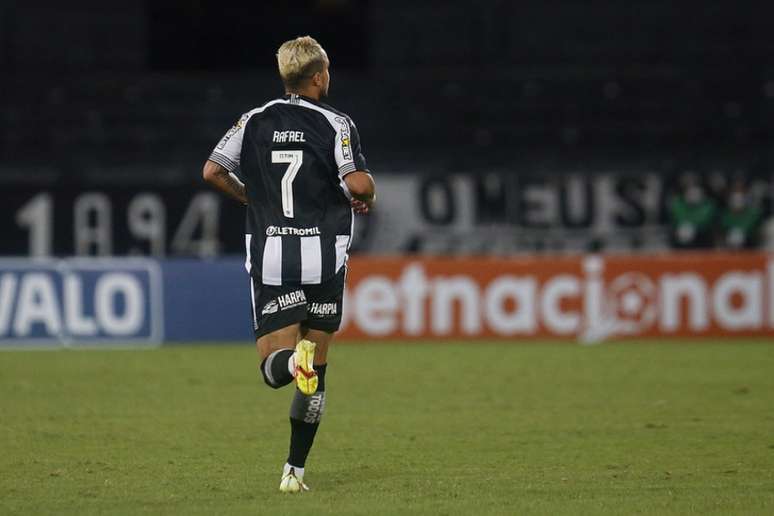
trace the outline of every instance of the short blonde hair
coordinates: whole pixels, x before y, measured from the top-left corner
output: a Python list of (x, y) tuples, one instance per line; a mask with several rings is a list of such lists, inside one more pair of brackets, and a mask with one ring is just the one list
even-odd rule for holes
[(276, 55), (280, 75), (286, 87), (293, 88), (300, 86), (304, 80), (323, 70), (328, 63), (328, 58), (326, 52), (316, 40), (309, 36), (303, 36), (284, 42), (280, 47)]

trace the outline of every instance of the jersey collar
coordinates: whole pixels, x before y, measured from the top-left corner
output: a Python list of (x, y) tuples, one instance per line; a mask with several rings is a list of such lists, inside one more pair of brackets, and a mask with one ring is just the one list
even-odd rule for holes
[(312, 103), (316, 105), (323, 105), (320, 101), (314, 99), (306, 96), (293, 93), (287, 93), (282, 97), (286, 100), (290, 100), (290, 104), (298, 104), (300, 100), (304, 100), (308, 102)]

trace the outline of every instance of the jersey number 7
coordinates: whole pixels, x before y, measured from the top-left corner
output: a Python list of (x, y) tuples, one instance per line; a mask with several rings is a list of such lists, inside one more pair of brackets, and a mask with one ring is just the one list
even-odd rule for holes
[(281, 151), (272, 151), (272, 163), (280, 164), (287, 163), (288, 167), (281, 180), (282, 207), (284, 215), (288, 218), (294, 218), (293, 193), (292, 184), (303, 162), (303, 151), (297, 150), (285, 150)]

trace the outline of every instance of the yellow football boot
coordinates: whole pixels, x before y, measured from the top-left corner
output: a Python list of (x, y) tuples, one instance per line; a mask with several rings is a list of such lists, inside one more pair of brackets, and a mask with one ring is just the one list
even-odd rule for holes
[(314, 369), (313, 365), (316, 343), (303, 339), (297, 343), (294, 356), (295, 366), (295, 371), (294, 375), (298, 389), (305, 395), (309, 396), (313, 394), (317, 391), (318, 383), (318, 376)]

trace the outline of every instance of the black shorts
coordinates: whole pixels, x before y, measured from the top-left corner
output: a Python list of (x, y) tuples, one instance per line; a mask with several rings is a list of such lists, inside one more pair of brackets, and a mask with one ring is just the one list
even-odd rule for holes
[(251, 275), (251, 293), (253, 326), (256, 339), (262, 336), (291, 325), (299, 323), (308, 328), (332, 333), (338, 330), (341, 323), (343, 303), (343, 295), (346, 273), (346, 265), (333, 278), (321, 284), (309, 285), (281, 286), (265, 285)]

